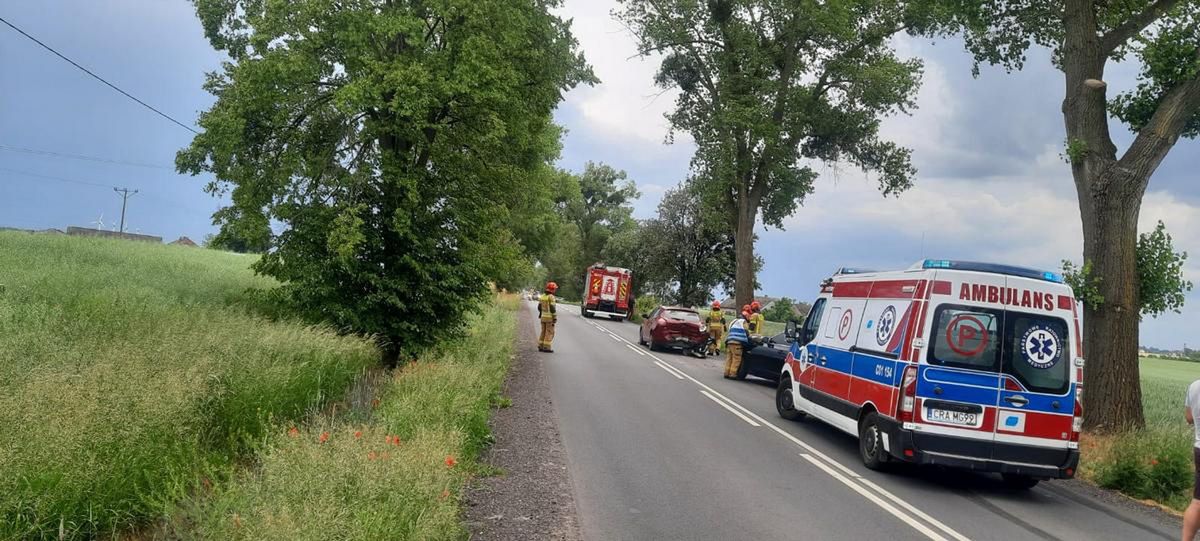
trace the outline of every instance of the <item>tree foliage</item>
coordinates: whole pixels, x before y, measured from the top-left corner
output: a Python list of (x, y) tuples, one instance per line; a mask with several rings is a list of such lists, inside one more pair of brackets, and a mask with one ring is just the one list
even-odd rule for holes
[(773, 303), (763, 311), (764, 318), (770, 321), (781, 322), (785, 322), (796, 317), (792, 308), (797, 304), (794, 300), (787, 297), (783, 297)]
[(261, 213), (232, 206), (218, 210), (214, 215), (214, 225), (220, 225), (219, 233), (206, 240), (206, 247), (240, 253), (266, 253), (271, 247), (272, 233), (268, 219)]
[(712, 299), (712, 290), (733, 274), (734, 262), (733, 237), (722, 221), (706, 210), (696, 189), (692, 184), (686, 183), (678, 187), (667, 191), (659, 204), (656, 217), (642, 222), (641, 231), (643, 250), (646, 257), (646, 279), (657, 286), (657, 292), (666, 302), (686, 306), (702, 306)]
[(581, 173), (575, 174), (565, 171), (557, 171), (553, 190), (555, 206), (561, 223), (571, 228), (570, 233), (559, 227), (553, 253), (546, 253), (544, 262), (549, 269), (550, 278), (559, 284), (562, 297), (573, 299), (579, 298), (582, 291), (585, 269), (598, 261), (619, 266), (619, 263), (605, 259), (606, 247), (612, 237), (636, 229), (636, 223), (632, 217), (632, 202), (640, 196), (633, 181), (629, 180), (625, 172), (604, 164), (588, 162)]
[(1137, 246), (1137, 255), (1139, 290), (1141, 298), (1141, 314), (1155, 317), (1167, 311), (1179, 313), (1184, 303), (1186, 293), (1192, 290), (1193, 284), (1183, 278), (1183, 268), (1187, 258), (1187, 252), (1174, 252), (1171, 235), (1167, 233), (1163, 222), (1159, 221), (1154, 231), (1140, 235)]
[(255, 265), (256, 270), (282, 280), (284, 294), (305, 312), (349, 330), (377, 335), (392, 358), (426, 346), (459, 330), (466, 312), (487, 292), (487, 282), (504, 279), (525, 252), (522, 242), (538, 235), (518, 228), (527, 196), (545, 188), (547, 163), (557, 155), (559, 132), (550, 115), (567, 89), (592, 79), (566, 23), (550, 12), (558, 0), (515, 2), (496, 0), (307, 0), (295, 3), (260, 0), (193, 0), (209, 41), (231, 57), (204, 85), (218, 100), (198, 121), (204, 129), (176, 159), (181, 172), (215, 174), (208, 191), (232, 193), (233, 217), (261, 214), (284, 228), (272, 241), (275, 248)]
[(812, 190), (817, 173), (805, 165), (806, 161), (847, 162), (876, 174), (884, 195), (909, 188), (914, 171), (907, 150), (879, 137), (880, 118), (912, 107), (921, 69), (920, 60), (897, 58), (887, 42), (915, 17), (906, 1), (840, 0), (819, 3), (782, 0), (623, 0), (618, 16), (635, 32), (641, 54), (665, 53), (655, 81), (662, 87), (679, 89), (675, 110), (668, 115), (672, 130), (689, 133), (698, 147), (692, 163), (695, 180), (711, 206), (735, 234), (737, 261), (737, 302), (748, 302), (754, 291), (753, 229), (759, 216), (766, 225), (780, 227)]

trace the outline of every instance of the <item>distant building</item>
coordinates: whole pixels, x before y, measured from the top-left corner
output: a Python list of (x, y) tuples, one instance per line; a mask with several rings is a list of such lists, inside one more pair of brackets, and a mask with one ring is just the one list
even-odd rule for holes
[(168, 244), (175, 245), (193, 247), (199, 246), (193, 241), (189, 238), (185, 236), (181, 236), (180, 238)]
[(72, 226), (67, 227), (67, 235), (113, 238), (138, 241), (158, 243), (162, 243), (162, 238), (158, 236), (145, 235), (139, 234), (127, 233)]

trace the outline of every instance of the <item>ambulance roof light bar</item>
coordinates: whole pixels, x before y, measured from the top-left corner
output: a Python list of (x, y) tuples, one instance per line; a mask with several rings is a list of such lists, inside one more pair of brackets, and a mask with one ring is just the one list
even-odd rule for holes
[(834, 272), (834, 275), (845, 275), (862, 274), (878, 272), (876, 270), (870, 269), (847, 267), (841, 267)]
[(986, 263), (967, 261), (926, 259), (921, 263), (921, 267), (927, 269), (945, 269), (984, 272), (1009, 275), (1058, 283), (1064, 283), (1063, 277), (1057, 273), (1001, 264)]

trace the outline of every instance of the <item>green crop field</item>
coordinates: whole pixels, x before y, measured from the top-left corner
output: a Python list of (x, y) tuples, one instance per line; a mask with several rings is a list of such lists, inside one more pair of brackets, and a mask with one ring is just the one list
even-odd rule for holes
[(1154, 358), (1141, 358), (1140, 363), (1141, 384), (1147, 426), (1145, 430), (1112, 438), (1088, 435), (1083, 444), (1081, 475), (1103, 486), (1121, 491), (1136, 498), (1154, 500), (1181, 511), (1191, 499), (1193, 429), (1184, 420), (1184, 401), (1186, 389), (1191, 382), (1200, 378), (1200, 363)]
[(255, 449), (271, 425), (299, 417), (346, 388), (359, 373), (379, 360), (372, 342), (295, 322), (268, 319), (247, 302), (246, 290), (273, 288), (273, 281), (255, 276), (248, 268), (254, 257), (201, 249), (113, 240), (0, 232), (0, 390), (0, 539), (108, 537), (160, 518), (215, 472), (222, 472)]

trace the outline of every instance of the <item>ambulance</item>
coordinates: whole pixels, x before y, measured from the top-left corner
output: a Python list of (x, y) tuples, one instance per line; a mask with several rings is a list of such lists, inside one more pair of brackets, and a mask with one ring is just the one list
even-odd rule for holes
[(1073, 477), (1079, 461), (1079, 439), (1082, 422), (1082, 336), (1077, 304), (1071, 290), (1056, 273), (997, 264), (944, 260), (923, 260), (907, 270), (884, 272), (843, 269), (824, 282), (805, 322), (788, 324), (786, 334), (793, 343), (784, 364), (776, 395), (777, 412), (789, 421), (811, 416), (858, 437), (861, 460), (870, 469), (882, 469), (888, 462), (908, 462), (999, 473), (1008, 486), (1028, 489), (1041, 480)]

